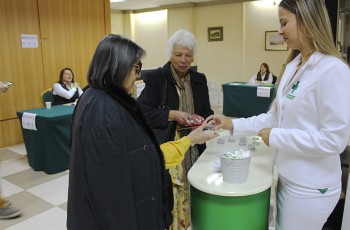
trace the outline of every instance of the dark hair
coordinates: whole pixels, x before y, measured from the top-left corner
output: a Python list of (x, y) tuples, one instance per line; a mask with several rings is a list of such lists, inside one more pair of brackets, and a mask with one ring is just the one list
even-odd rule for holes
[(71, 69), (67, 67), (65, 68), (63, 68), (60, 72), (58, 84), (59, 82), (61, 85), (65, 85), (65, 83), (63, 81), (63, 75), (65, 70), (69, 70), (72, 74), (72, 83), (74, 83), (74, 74), (72, 70), (73, 69)]
[[(260, 66), (260, 68), (257, 74), (257, 81), (264, 81), (262, 80), (266, 81), (268, 80), (270, 73), (269, 67), (267, 63), (262, 63)], [(264, 79), (262, 79), (261, 72), (261, 66), (264, 66), (266, 69), (266, 73)]]
[(121, 88), (126, 78), (130, 72), (132, 68), (133, 64), (137, 63), (145, 55), (145, 51), (142, 48), (132, 41), (126, 38), (119, 35), (109, 34), (102, 39), (98, 45), (96, 49), (91, 62), (89, 68), (87, 76), (87, 80), (90, 86), (94, 88), (104, 89), (110, 86)]

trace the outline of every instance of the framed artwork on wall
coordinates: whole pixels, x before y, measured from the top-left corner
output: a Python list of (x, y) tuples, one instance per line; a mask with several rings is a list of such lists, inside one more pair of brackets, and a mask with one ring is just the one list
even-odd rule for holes
[(223, 41), (223, 27), (208, 27), (208, 40), (209, 42), (216, 41)]
[(279, 31), (265, 31), (265, 50), (268, 51), (287, 51), (288, 49), (288, 48), (282, 37), (278, 32)]

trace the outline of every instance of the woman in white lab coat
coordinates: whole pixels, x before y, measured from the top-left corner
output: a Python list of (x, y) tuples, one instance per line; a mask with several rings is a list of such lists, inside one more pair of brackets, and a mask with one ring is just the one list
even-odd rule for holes
[(348, 65), (340, 55), (334, 45), (327, 11), (323, 1), (317, 0), (281, 0), (278, 13), (281, 26), (279, 32), (292, 52), (287, 61), (274, 103), (268, 112), (254, 117), (233, 120), (215, 115), (208, 118), (216, 120), (218, 128), (233, 130), (235, 134), (259, 135), (265, 143), (276, 150), (276, 165), (278, 169), (279, 177), (277, 192), (277, 221), (279, 230), (320, 230), (333, 210), (337, 203), (341, 192), (341, 174), (340, 155), (346, 147), (350, 136), (350, 70)]

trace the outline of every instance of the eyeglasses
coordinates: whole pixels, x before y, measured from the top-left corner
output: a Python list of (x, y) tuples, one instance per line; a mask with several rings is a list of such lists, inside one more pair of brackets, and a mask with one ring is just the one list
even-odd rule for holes
[(137, 63), (139, 64), (133, 64), (133, 66), (135, 69), (135, 73), (139, 75), (141, 71), (142, 67), (142, 62)]

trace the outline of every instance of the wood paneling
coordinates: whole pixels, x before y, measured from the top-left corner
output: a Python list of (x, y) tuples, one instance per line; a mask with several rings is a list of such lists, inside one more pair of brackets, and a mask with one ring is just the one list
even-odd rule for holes
[(0, 94), (0, 120), (4, 120), (12, 118), (16, 118), (16, 111), (41, 106), (39, 97), (43, 84), (44, 75), (43, 77), (41, 47), (35, 48), (21, 48), (21, 34), (32, 34), (39, 35), (39, 29), (37, 4), (37, 0), (2, 0), (0, 3), (1, 14), (0, 12), (0, 26), (1, 30), (0, 37), (1, 41), (0, 46), (0, 80), (14, 81), (15, 83), (6, 93)]
[(0, 5), (0, 80), (14, 81), (16, 83), (5, 93), (0, 93), (0, 148), (3, 147), (23, 142), (22, 135), (16, 112), (20, 110), (37, 107), (41, 106), (39, 97), (41, 90), (44, 86), (43, 81), (44, 78), (42, 66), (42, 53), (40, 43), (38, 48), (22, 48), (21, 43), (21, 34), (34, 34), (39, 36), (39, 30), (37, 0), (1, 0)]
[(105, 29), (105, 16), (104, 1), (88, 0), (61, 1), (53, 0), (46, 0), (49, 20), (48, 25), (48, 38), (43, 40), (42, 46), (43, 50), (43, 57), (49, 57), (44, 59), (45, 73), (45, 88), (51, 87), (53, 83), (58, 81), (60, 70), (65, 67), (71, 67), (75, 75), (75, 80), (83, 86), (87, 84), (86, 79), (86, 75), (91, 58), (100, 39), (106, 34)]
[(19, 119), (11, 119), (9, 120), (1, 121), (0, 124), (0, 148), (17, 144), (22, 143), (23, 143), (23, 140), (22, 133), (19, 121)]
[[(7, 92), (0, 95), (0, 147), (16, 144), (23, 142), (22, 136), (16, 112), (21, 110), (41, 107), (40, 94), (47, 88), (52, 87), (53, 83), (58, 81), (60, 70), (65, 67), (69, 67), (73, 69), (76, 81), (83, 87), (87, 84), (86, 77), (90, 61), (97, 45), (101, 38), (110, 32), (110, 13), (109, 0), (0, 0), (0, 80), (6, 80), (16, 82)], [(34, 49), (26, 49), (21, 47), (21, 34), (34, 34), (38, 36), (39, 47)]]

